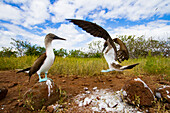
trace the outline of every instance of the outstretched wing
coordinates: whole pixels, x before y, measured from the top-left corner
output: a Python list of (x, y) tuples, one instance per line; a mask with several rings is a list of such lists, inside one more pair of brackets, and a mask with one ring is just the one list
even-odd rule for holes
[(109, 44), (110, 42), (110, 44), (113, 48), (116, 54), (114, 55), (116, 55), (115, 59), (116, 57), (116, 61), (117, 59), (117, 50), (115, 45), (107, 31), (100, 26), (94, 23), (83, 20), (75, 19), (66, 19), (68, 20), (76, 25), (77, 25), (81, 28), (95, 37), (99, 37), (105, 39)]
[(77, 25), (81, 28), (95, 37), (100, 37), (105, 39), (106, 41), (109, 37), (110, 39), (110, 36), (107, 31), (98, 25), (94, 23), (82, 20), (74, 19), (66, 19), (68, 20), (76, 25)]

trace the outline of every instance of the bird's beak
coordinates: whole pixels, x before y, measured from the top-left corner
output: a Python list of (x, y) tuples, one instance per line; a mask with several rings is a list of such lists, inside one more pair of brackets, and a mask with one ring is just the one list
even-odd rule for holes
[(66, 39), (58, 37), (59, 36), (55, 36), (53, 39), (63, 40), (67, 40)]

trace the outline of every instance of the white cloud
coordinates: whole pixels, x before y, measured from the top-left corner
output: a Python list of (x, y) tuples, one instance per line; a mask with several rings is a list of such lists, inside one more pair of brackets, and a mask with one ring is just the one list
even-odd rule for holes
[(155, 15), (161, 16), (165, 14), (169, 14), (170, 12), (170, 1), (166, 0), (154, 0), (150, 1), (146, 0), (127, 0), (126, 2), (123, 0), (87, 0), (59, 0), (51, 4), (49, 0), (20, 0), (22, 1), (16, 0), (6, 0), (6, 2), (11, 2), (17, 4), (19, 4), (20, 9), (14, 6), (8, 5), (2, 2), (1, 1), (0, 10), (1, 8), (0, 13), (1, 14), (0, 19), (9, 20), (16, 24), (21, 24), (26, 27), (28, 27), (32, 25), (44, 23), (46, 19), (47, 20), (50, 20), (55, 23), (65, 21), (66, 18), (77, 18), (81, 19), (89, 17), (99, 22), (103, 22), (107, 20), (108, 19), (122, 19), (122, 18), (134, 21), (142, 19), (146, 19), (151, 17)]
[(145, 25), (144, 24), (142, 25), (137, 25), (126, 28), (124, 27), (119, 27), (111, 31), (109, 32), (111, 32), (111, 36), (114, 37), (117, 35), (133, 35), (140, 36), (145, 35), (145, 38), (153, 37), (155, 39), (162, 39), (166, 40), (169, 36), (170, 38), (170, 33), (169, 28), (170, 30), (170, 25), (167, 25), (168, 21), (169, 23), (170, 21), (158, 20), (160, 21), (156, 21), (150, 22)]
[(41, 46), (44, 46), (43, 38), (42, 37), (31, 33), (15, 25), (10, 24), (0, 23), (0, 27), (2, 27), (5, 29), (1, 29), (0, 32), (0, 37), (1, 35), (0, 40), (1, 40), (0, 43), (0, 47), (9, 47), (11, 46), (10, 42), (12, 42), (11, 38), (17, 39), (18, 41), (19, 37), (20, 36), (21, 36), (23, 41), (28, 41), (32, 43), (30, 44), (37, 44)]
[(50, 8), (50, 12), (54, 14), (53, 18), (52, 16), (52, 21), (55, 22), (60, 22), (64, 21), (65, 18), (80, 18), (80, 19), (84, 18), (89, 17), (93, 19), (99, 20), (99, 19), (103, 20), (108, 19), (118, 19), (116, 18), (123, 19), (121, 18), (127, 19), (133, 21), (150, 18), (151, 17), (155, 15), (161, 16), (161, 15), (170, 13), (170, 6), (169, 8), (170, 2), (167, 0), (168, 1), (162, 0), (154, 0), (150, 1), (146, 0), (126, 0), (128, 1), (120, 0), (114, 0), (116, 1), (110, 0), (85, 0), (87, 1), (81, 0), (76, 0), (72, 1), (68, 0), (58, 0), (60, 1), (56, 1)]
[(29, 1), (28, 4), (24, 4), (21, 8), (25, 11), (22, 12), (24, 16), (24, 22), (23, 26), (27, 27), (28, 26), (32, 25), (39, 24), (43, 23), (50, 18), (50, 15), (48, 11), (48, 8), (50, 4), (49, 0), (31, 0), (33, 1)]
[(52, 22), (55, 22), (53, 23), (57, 22), (61, 22), (65, 20), (65, 18), (73, 18), (74, 16), (74, 11), (76, 10), (73, 4), (72, 5), (69, 1), (65, 0), (60, 0), (54, 3), (54, 4), (49, 7), (50, 12), (54, 14), (54, 16), (52, 16)]
[(31, 25), (34, 25), (44, 23), (46, 19), (47, 20), (50, 19), (50, 15), (48, 11), (48, 8), (50, 4), (50, 1), (48, 0), (26, 0), (21, 1), (7, 0), (6, 2), (18, 4), (19, 3), (23, 3), (21, 4), (20, 4), (20, 8), (18, 8), (14, 6), (9, 5), (2, 2), (1, 1), (0, 8), (0, 19), (12, 22), (12, 23), (24, 26), (25, 27), (29, 27), (29, 29)]
[(1, 35), (0, 40), (0, 49), (1, 51), (2, 47), (11, 47), (10, 41), (11, 42), (12, 41), (11, 38), (16, 36), (15, 35), (15, 34), (8, 31), (5, 31), (1, 30), (0, 33), (0, 37)]
[(67, 18), (77, 18), (81, 19), (85, 18), (89, 16), (89, 14), (93, 14), (97, 12), (94, 10), (100, 10), (103, 3), (104, 2), (106, 1), (102, 0), (76, 0), (72, 1), (68, 0), (60, 0), (58, 1), (57, 1), (53, 4), (50, 6), (50, 12), (54, 14), (54, 16), (52, 16), (52, 21), (55, 22), (62, 22)]
[(21, 11), (16, 7), (14, 7), (10, 5), (5, 4), (0, 2), (0, 19), (4, 20), (9, 21), (15, 22), (21, 19), (22, 18)]
[[(151, 17), (155, 15), (161, 16), (161, 15), (170, 13), (170, 9), (169, 4), (170, 6), (170, 1), (156, 0), (149, 1), (147, 0), (127, 0), (126, 2), (123, 0), (119, 0), (113, 1), (108, 0), (97, 6), (100, 7), (101, 5), (102, 9), (95, 13), (91, 15), (91, 18), (111, 19), (118, 19), (116, 18), (123, 19), (121, 18), (127, 19), (133, 21), (150, 18)], [(107, 12), (105, 12), (105, 9), (107, 9)]]
[(25, 3), (29, 0), (3, 0), (9, 3), (15, 3), (18, 4)]
[[(106, 23), (108, 19), (115, 21), (114, 19), (118, 19), (116, 20), (123, 19), (133, 21), (138, 21), (146, 19), (149, 19), (155, 15), (162, 17), (166, 14), (170, 14), (170, 0), (154, 0), (150, 1), (146, 0), (126, 0), (128, 1), (120, 0), (58, 0), (51, 4), (49, 0), (4, 0), (5, 2), (0, 1), (0, 20), (6, 21), (11, 24), (0, 23), (0, 47), (5, 46), (10, 46), (10, 38), (15, 38), (16, 40), (18, 35), (23, 36), (23, 40), (27, 39), (29, 41), (33, 44), (37, 44), (44, 47), (44, 36), (42, 36), (42, 33), (46, 34), (51, 32), (59, 36), (67, 39), (67, 41), (53, 41), (53, 47), (57, 49), (62, 47), (66, 49), (76, 49), (88, 46), (86, 45), (92, 40), (103, 40), (100, 38), (96, 38), (87, 33), (80, 29), (78, 29), (72, 24), (64, 23), (66, 18), (76, 18), (83, 19), (90, 18), (94, 22), (102, 26), (107, 27)], [(144, 35), (147, 37), (153, 36), (154, 37), (169, 37), (170, 35), (169, 28), (170, 30), (170, 25), (167, 25), (170, 21), (158, 20), (159, 21), (154, 21), (140, 25), (136, 25), (128, 27), (120, 27), (108, 29), (111, 36), (114, 37), (117, 35), (135, 35), (139, 36)], [(54, 28), (50, 27), (50, 23), (46, 23), (46, 20), (50, 21), (55, 24), (56, 23), (61, 26)], [(30, 30), (35, 32), (33, 33), (29, 32), (25, 29), (22, 28), (24, 27)], [(43, 27), (39, 27), (38, 23), (43, 26), (49, 25), (45, 28)], [(41, 34), (41, 36), (34, 34), (37, 30), (37, 34)], [(10, 5), (10, 3), (16, 4), (15, 6)], [(6, 42), (7, 44), (3, 43)]]

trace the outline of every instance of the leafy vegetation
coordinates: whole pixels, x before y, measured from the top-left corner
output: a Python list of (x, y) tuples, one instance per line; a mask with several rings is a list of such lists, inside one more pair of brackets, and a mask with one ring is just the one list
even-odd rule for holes
[(131, 58), (138, 58), (142, 56), (145, 57), (149, 55), (149, 51), (150, 53), (150, 55), (155, 56), (160, 56), (158, 55), (165, 56), (170, 56), (170, 38), (169, 38), (166, 40), (160, 40), (162, 41), (152, 39), (152, 37), (148, 38), (146, 41), (145, 36), (138, 37), (130, 35), (131, 36), (126, 36), (126, 35), (124, 36), (119, 36), (119, 37), (126, 45), (129, 51), (130, 57)]
[[(145, 57), (149, 55), (149, 51), (150, 52), (152, 56), (166, 56), (164, 57), (170, 56), (170, 46), (169, 41), (170, 43), (170, 38), (169, 38), (165, 41), (164, 39), (163, 41), (153, 40), (152, 37), (147, 40), (146, 40), (144, 36), (139, 37), (133, 36), (132, 35), (128, 36), (124, 35), (126, 36), (118, 36), (126, 45), (129, 51), (130, 57), (130, 58), (134, 58)], [(36, 45), (32, 45), (30, 42), (26, 41), (12, 39), (13, 41), (11, 43), (13, 47), (5, 48), (6, 47), (1, 48), (4, 50), (0, 51), (0, 57), (21, 56), (26, 56), (24, 55), (30, 56), (35, 55), (33, 56), (38, 56), (45, 52), (45, 48)], [(56, 50), (54, 49), (55, 56), (65, 57), (92, 58), (100, 58), (102, 57), (102, 53), (101, 53), (103, 46), (102, 42), (100, 41), (93, 41), (87, 45), (90, 46), (84, 50), (88, 51), (89, 52), (84, 52), (81, 50), (71, 50), (67, 52), (67, 50), (62, 48), (58, 50)], [(117, 46), (118, 48), (120, 47), (118, 46)]]

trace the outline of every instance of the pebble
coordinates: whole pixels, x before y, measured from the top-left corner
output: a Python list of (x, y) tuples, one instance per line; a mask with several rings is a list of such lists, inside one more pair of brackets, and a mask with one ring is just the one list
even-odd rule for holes
[(47, 107), (47, 111), (51, 113), (55, 110), (54, 109), (53, 105)]
[(92, 93), (89, 91), (84, 92), (87, 94), (88, 94)]
[(67, 80), (62, 80), (63, 83), (67, 82), (65, 81)]
[(89, 89), (86, 87), (83, 89), (86, 91)]
[(94, 86), (93, 91), (97, 90), (97, 87), (95, 87)]

